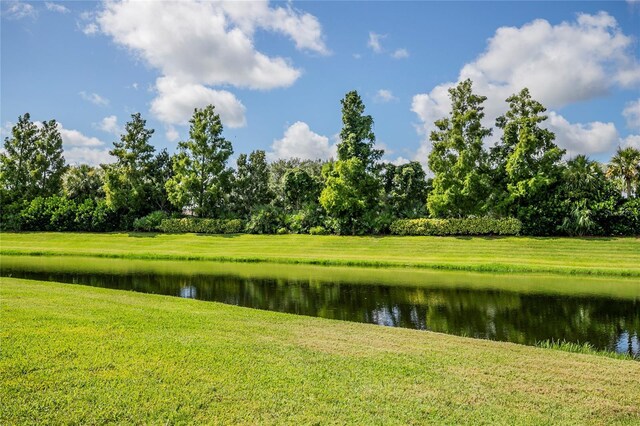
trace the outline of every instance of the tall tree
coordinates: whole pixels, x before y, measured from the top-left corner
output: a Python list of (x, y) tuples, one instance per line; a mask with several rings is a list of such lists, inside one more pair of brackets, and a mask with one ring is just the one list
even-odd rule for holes
[(503, 214), (518, 217), (524, 221), (532, 218), (531, 210), (537, 210), (540, 202), (549, 198), (549, 191), (559, 179), (561, 170), (560, 161), (565, 152), (554, 143), (555, 134), (539, 125), (548, 118), (544, 113), (547, 109), (532, 97), (526, 88), (506, 99), (510, 107), (506, 114), (497, 118), (496, 126), (504, 131), (499, 143), (491, 151), (492, 159), (496, 168), (495, 175), (502, 185), (504, 192), (495, 198), (496, 209)]
[(38, 130), (35, 124), (31, 122), (29, 113), (25, 113), (24, 115), (19, 117), (17, 122), (12, 128), (12, 135), (4, 139), (4, 152), (0, 153), (0, 180), (3, 191), (3, 204), (12, 201), (19, 199), (27, 199), (33, 195), (33, 185), (32, 174), (34, 170), (34, 158), (37, 148)]
[(104, 189), (108, 206), (114, 210), (120, 209), (133, 216), (143, 216), (154, 208), (148, 203), (152, 193), (151, 174), (154, 163), (154, 148), (149, 141), (155, 130), (146, 128), (146, 120), (142, 119), (140, 112), (131, 115), (131, 120), (125, 124), (125, 132), (121, 135), (120, 142), (113, 142), (114, 149), (109, 152), (117, 161), (106, 168)]
[(165, 148), (154, 157), (150, 173), (150, 178), (151, 190), (150, 201), (155, 210), (161, 210), (167, 212), (175, 210), (170, 202), (166, 189), (166, 182), (173, 177), (173, 158)]
[(623, 193), (628, 198), (638, 196), (637, 189), (640, 182), (640, 150), (631, 147), (623, 148), (619, 148), (611, 159), (606, 172), (607, 176), (619, 182)]
[(298, 211), (306, 204), (313, 203), (317, 204), (322, 186), (321, 181), (310, 174), (303, 168), (297, 167), (287, 171), (284, 176), (285, 209), (291, 211)]
[(386, 203), (392, 215), (397, 218), (412, 218), (423, 217), (426, 213), (427, 186), (426, 175), (422, 166), (419, 162), (415, 161), (397, 166), (388, 163), (385, 168), (385, 183)]
[(326, 165), (323, 169), (323, 174), (326, 184), (320, 196), (320, 203), (334, 222), (336, 232), (353, 234), (366, 232), (372, 228), (371, 220), (377, 216), (379, 204), (380, 182), (376, 174), (377, 162), (382, 157), (383, 151), (374, 148), (375, 138), (373, 131), (373, 120), (371, 116), (364, 114), (364, 105), (356, 90), (347, 93), (341, 101), (343, 127), (340, 133), (341, 141), (337, 144), (338, 160), (333, 164)]
[(236, 214), (242, 217), (248, 217), (255, 208), (268, 204), (271, 200), (272, 196), (269, 187), (269, 168), (266, 159), (265, 151), (261, 150), (252, 151), (248, 156), (245, 154), (240, 154), (237, 160), (237, 166), (234, 177), (232, 201)]
[(57, 122), (53, 120), (43, 122), (42, 127), (37, 131), (36, 146), (36, 150), (33, 162), (33, 166), (32, 177), (37, 191), (37, 195), (45, 197), (59, 194), (62, 189), (62, 177), (66, 169), (65, 160), (63, 154), (62, 139)]
[(216, 217), (226, 213), (228, 189), (232, 171), (226, 168), (226, 162), (233, 152), (232, 144), (222, 136), (223, 128), (219, 115), (215, 113), (214, 105), (210, 105), (202, 109), (196, 108), (190, 122), (189, 140), (178, 143), (179, 153), (174, 157), (173, 166), (174, 176), (166, 182), (166, 187), (171, 203), (179, 209), (189, 208), (198, 216)]
[(484, 139), (491, 134), (491, 130), (483, 126), (481, 122), (484, 116), (482, 103), (487, 99), (472, 92), (472, 80), (468, 79), (449, 89), (452, 108), (449, 116), (434, 122), (438, 130), (431, 132), (432, 150), (428, 159), (428, 166), (434, 174), (433, 188), (428, 197), (427, 204), (430, 214), (435, 217), (463, 217), (469, 215), (478, 215), (484, 213), (486, 208), (486, 198), (488, 191), (487, 154), (483, 147)]
[(374, 165), (383, 155), (383, 151), (374, 148), (375, 140), (375, 135), (373, 132), (373, 118), (369, 115), (364, 115), (365, 106), (357, 91), (349, 91), (341, 101), (342, 109), (342, 118), (343, 126), (340, 132), (340, 142), (337, 148), (338, 156), (338, 160), (345, 160), (353, 158), (359, 158), (367, 169), (371, 169)]

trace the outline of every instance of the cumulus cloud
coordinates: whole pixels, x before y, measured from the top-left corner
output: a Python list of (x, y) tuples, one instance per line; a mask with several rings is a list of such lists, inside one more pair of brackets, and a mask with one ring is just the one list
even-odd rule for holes
[(46, 9), (50, 11), (56, 12), (65, 14), (71, 12), (68, 8), (63, 5), (57, 3), (49, 2), (45, 2)]
[(640, 98), (630, 102), (626, 104), (622, 114), (625, 117), (627, 126), (632, 129), (640, 130)]
[(151, 111), (156, 117), (165, 123), (173, 125), (186, 125), (193, 114), (195, 108), (202, 108), (210, 104), (214, 105), (224, 125), (233, 128), (243, 127), (246, 123), (244, 105), (232, 93), (225, 90), (214, 90), (199, 84), (182, 84), (170, 77), (162, 77), (157, 80), (156, 85), (159, 94), (152, 102)]
[(109, 155), (109, 150), (102, 141), (95, 137), (89, 137), (77, 130), (64, 128), (62, 124), (58, 122), (58, 126), (63, 142), (64, 157), (69, 164), (81, 164), (98, 165), (104, 163), (109, 163), (114, 161), (113, 157)]
[(167, 125), (165, 129), (165, 135), (168, 141), (173, 142), (177, 141), (179, 138), (179, 134), (177, 130), (174, 126), (170, 125)]
[(84, 91), (82, 91), (78, 93), (81, 97), (81, 98), (96, 105), (101, 106), (106, 106), (109, 104), (109, 100), (103, 97), (96, 93), (88, 93)]
[[(457, 82), (469, 78), (473, 80), (475, 92), (489, 97), (485, 103), (485, 125), (492, 126), (496, 117), (504, 113), (507, 107), (505, 99), (525, 87), (529, 88), (532, 96), (546, 106), (552, 108), (559, 108), (572, 103), (589, 100), (605, 95), (614, 87), (631, 87), (640, 83), (640, 66), (633, 50), (633, 38), (624, 34), (615, 19), (603, 11), (593, 15), (579, 14), (576, 21), (551, 25), (548, 21), (539, 19), (519, 27), (500, 27), (488, 42), (486, 50), (473, 61), (461, 68)], [(613, 123), (599, 123), (570, 124), (556, 112), (550, 112), (547, 126), (558, 133), (558, 144), (564, 148), (586, 154), (604, 152), (612, 147), (612, 141), (617, 132)], [(434, 129), (433, 122), (447, 115), (450, 108), (450, 101), (447, 90), (457, 83), (449, 82), (434, 87), (430, 92), (414, 95), (412, 109), (421, 121), (418, 132), (426, 136)], [(425, 141), (423, 151), (428, 151), (429, 143)], [(575, 138), (580, 135), (582, 143)]]
[(398, 48), (400, 49), (396, 49), (391, 55), (394, 59), (402, 59), (407, 58), (410, 56), (408, 50), (404, 48)]
[(102, 119), (100, 123), (98, 123), (96, 127), (104, 132), (113, 134), (117, 135), (121, 133), (121, 129), (117, 121), (117, 117), (113, 114)]
[(12, 20), (17, 20), (27, 18), (32, 18), (32, 19), (37, 17), (37, 12), (35, 8), (30, 4), (25, 2), (18, 1), (5, 2), (6, 5), (2, 11), (2, 16)]
[(381, 45), (381, 40), (387, 37), (387, 35), (379, 34), (378, 34), (374, 32), (369, 32), (368, 47), (369, 47), (376, 53), (380, 53), (384, 50), (383, 49)]
[(374, 98), (376, 102), (384, 103), (394, 101), (398, 99), (396, 98), (390, 90), (383, 89), (379, 89), (381, 90), (378, 90)]
[(633, 134), (626, 137), (621, 141), (621, 145), (624, 147), (632, 147), (638, 149), (640, 149), (640, 135), (633, 135)]
[[(152, 101), (151, 111), (157, 118), (170, 125), (184, 124), (195, 108), (214, 102), (227, 126), (236, 127), (245, 125), (244, 106), (229, 90), (214, 90), (215, 85), (264, 90), (291, 86), (302, 73), (285, 58), (264, 54), (256, 49), (253, 39), (257, 29), (281, 34), (292, 40), (297, 49), (323, 55), (330, 53), (325, 44), (321, 25), (313, 15), (299, 11), (291, 6), (272, 7), (267, 0), (252, 2), (221, 2), (199, 1), (167, 2), (140, 2), (126, 0), (106, 2), (92, 23), (96, 29), (109, 36), (119, 45), (126, 47), (135, 55), (162, 73), (156, 82), (157, 98)], [(84, 26), (89, 33), (94, 29)]]
[(273, 159), (283, 158), (318, 159), (324, 159), (335, 158), (337, 152), (336, 145), (330, 145), (328, 137), (312, 132), (307, 123), (299, 121), (292, 125), (286, 130), (282, 139), (275, 140), (272, 146), (272, 152), (269, 153), (269, 157)]

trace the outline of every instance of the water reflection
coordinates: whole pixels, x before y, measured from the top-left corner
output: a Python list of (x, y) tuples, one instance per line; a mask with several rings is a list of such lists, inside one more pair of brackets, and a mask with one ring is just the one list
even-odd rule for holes
[(23, 278), (71, 283), (199, 299), (255, 308), (335, 319), (425, 330), (532, 345), (540, 341), (552, 339), (583, 343), (588, 342), (597, 348), (627, 353), (640, 359), (640, 299), (614, 299), (606, 297), (533, 294), (493, 290), (446, 288), (366, 284), (307, 279), (302, 280), (255, 278), (245, 278), (234, 275), (216, 274), (194, 275), (144, 273), (97, 274), (61, 272), (30, 272), (24, 269), (3, 267), (2, 274)]

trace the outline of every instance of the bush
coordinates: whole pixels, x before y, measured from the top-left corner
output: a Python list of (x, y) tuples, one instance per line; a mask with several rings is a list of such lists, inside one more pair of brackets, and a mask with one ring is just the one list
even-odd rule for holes
[(464, 235), (517, 235), (523, 226), (519, 220), (512, 218), (497, 219), (484, 217), (478, 218), (450, 219), (403, 219), (397, 220), (390, 225), (391, 234), (400, 235), (429, 236)]
[(136, 219), (133, 223), (134, 230), (150, 232), (153, 231), (157, 231), (161, 223), (164, 219), (168, 219), (168, 214), (163, 211), (155, 211), (143, 217)]
[(314, 235), (328, 235), (329, 233), (329, 231), (325, 228), (321, 226), (317, 226), (310, 228), (309, 233), (309, 234)]
[(74, 202), (63, 197), (55, 196), (46, 198), (40, 197), (34, 198), (22, 211), (20, 215), (21, 229), (28, 231), (72, 231), (76, 230), (76, 225), (75, 221), (77, 208)]
[(170, 233), (193, 233), (216, 234), (229, 234), (242, 232), (244, 225), (243, 221), (239, 219), (213, 219), (191, 218), (182, 218), (178, 219), (163, 219), (157, 229), (163, 232)]
[(273, 206), (267, 206), (254, 212), (246, 226), (246, 232), (253, 234), (276, 234), (279, 229), (284, 227), (284, 218), (282, 212)]

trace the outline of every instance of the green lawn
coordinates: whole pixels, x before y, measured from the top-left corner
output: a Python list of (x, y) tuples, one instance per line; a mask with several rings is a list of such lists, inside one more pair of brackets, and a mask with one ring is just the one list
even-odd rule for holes
[(537, 272), (618, 276), (640, 276), (640, 238), (544, 238), (517, 237), (501, 238), (403, 237), (360, 237), (289, 235), (276, 236), (242, 235), (224, 236), (181, 234), (134, 234), (32, 233), (2, 233), (0, 237), (0, 254), (14, 254), (61, 255), (106, 257), (215, 260), (361, 266), (407, 266), (427, 268), (503, 272)]
[(423, 424), (427, 422), (458, 424), (631, 424), (640, 422), (640, 362), (636, 362), (409, 330), (296, 316), (199, 301), (79, 286), (1, 278), (0, 424), (92, 424), (110, 422), (132, 424), (216, 423), (221, 424)]

